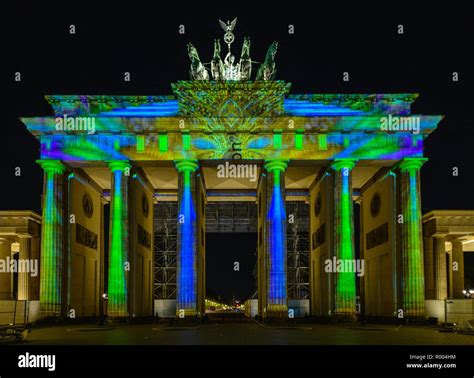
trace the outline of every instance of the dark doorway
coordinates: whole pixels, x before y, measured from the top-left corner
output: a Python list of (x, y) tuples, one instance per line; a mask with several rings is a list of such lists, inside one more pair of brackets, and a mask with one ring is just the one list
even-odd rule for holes
[(257, 233), (208, 233), (206, 236), (206, 297), (231, 305), (234, 299), (243, 303), (253, 295), (256, 291), (256, 279), (255, 275), (257, 238)]

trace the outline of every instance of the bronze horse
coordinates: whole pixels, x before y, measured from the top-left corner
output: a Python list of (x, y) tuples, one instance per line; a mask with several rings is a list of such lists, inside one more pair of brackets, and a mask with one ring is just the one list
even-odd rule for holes
[(278, 44), (275, 40), (270, 46), (267, 51), (266, 57), (264, 63), (262, 63), (257, 73), (256, 81), (262, 80), (266, 81), (274, 79), (276, 72), (275, 56), (277, 51)]

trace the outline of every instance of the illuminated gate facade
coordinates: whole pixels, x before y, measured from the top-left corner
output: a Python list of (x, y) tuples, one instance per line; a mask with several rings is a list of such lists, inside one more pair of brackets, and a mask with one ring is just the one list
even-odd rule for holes
[[(73, 308), (77, 316), (94, 316), (106, 311), (110, 317), (149, 316), (153, 314), (154, 239), (153, 206), (166, 201), (178, 201), (177, 233), (176, 312), (190, 316), (203, 315), (205, 294), (205, 207), (207, 190), (227, 198), (239, 193), (239, 200), (257, 201), (258, 207), (258, 286), (259, 314), (264, 317), (288, 317), (287, 278), (287, 228), (291, 226), (291, 215), (286, 210), (286, 201), (303, 201), (310, 206), (310, 251), (309, 262), (311, 315), (355, 317), (358, 307), (356, 300), (356, 283), (359, 279), (362, 311), (378, 316), (396, 316), (400, 309), (405, 316), (424, 316), (424, 285), (419, 177), (423, 162), (423, 140), (436, 128), (441, 116), (411, 115), (410, 106), (418, 95), (410, 94), (339, 95), (331, 94), (289, 95), (290, 84), (282, 81), (218, 81), (193, 80), (174, 83), (172, 96), (45, 96), (53, 110), (52, 116), (21, 119), (41, 143), (41, 157), (38, 163), (44, 168), (44, 182), (40, 293), (41, 309), (44, 315), (66, 315)], [(353, 201), (360, 203), (361, 241), (359, 259), (355, 254)], [(103, 206), (110, 205), (109, 229), (105, 230)], [(248, 173), (256, 164), (257, 180), (252, 182)], [(108, 234), (109, 252), (104, 251), (104, 232)]]

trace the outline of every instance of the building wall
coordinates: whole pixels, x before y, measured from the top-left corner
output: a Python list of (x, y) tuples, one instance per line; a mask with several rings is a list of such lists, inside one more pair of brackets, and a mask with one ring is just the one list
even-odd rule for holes
[(266, 258), (266, 211), (267, 213), (266, 204), (267, 181), (266, 176), (261, 175), (260, 178), (257, 192), (258, 212), (258, 259), (257, 263), (258, 273), (258, 312), (259, 316), (265, 316), (264, 310), (267, 304), (266, 297), (267, 287), (267, 283), (266, 279), (267, 275)]
[(204, 184), (202, 177), (202, 175), (196, 175), (196, 191), (197, 213), (197, 270), (198, 274), (197, 283), (197, 308), (198, 314), (205, 315), (206, 282), (206, 271), (205, 236), (206, 232), (205, 227), (205, 210), (206, 196)]
[(444, 323), (446, 317), (448, 323), (456, 323), (463, 327), (466, 322), (472, 322), (474, 314), (474, 299), (452, 299), (448, 301), (447, 307), (447, 311), (445, 314), (445, 305), (444, 300), (425, 300), (425, 317), (434, 317), (438, 319), (438, 323)]
[[(312, 189), (310, 193), (310, 297), (311, 315), (316, 316), (326, 316), (330, 314), (331, 306), (332, 275), (325, 272), (325, 260), (331, 258), (331, 252), (332, 230), (333, 230), (331, 213), (332, 209), (332, 193), (331, 176), (324, 176)], [(316, 206), (317, 201), (319, 210), (317, 215)]]
[[(394, 180), (392, 176), (387, 176), (386, 178), (371, 185), (362, 195), (361, 219), (363, 223), (363, 235), (360, 236), (364, 239), (362, 244), (365, 267), (364, 284), (364, 294), (365, 314), (376, 316), (393, 316), (396, 309), (396, 298), (394, 291), (396, 286), (394, 272), (396, 265), (396, 251), (394, 244), (396, 234), (394, 234), (396, 217), (394, 209)], [(374, 212), (377, 196), (379, 200), (379, 210)]]
[[(68, 274), (68, 284), (69, 290), (68, 311), (74, 310), (76, 317), (99, 316), (100, 286), (101, 278), (100, 267), (102, 256), (103, 231), (101, 195), (89, 186), (75, 178), (70, 178), (69, 183), (69, 194), (70, 198), (69, 211), (69, 256), (70, 260)], [(86, 215), (83, 204), (85, 196), (90, 196), (93, 210), (90, 218)], [(71, 223), (71, 214), (75, 217), (75, 223)]]
[(152, 295), (153, 289), (153, 249), (154, 245), (153, 240), (153, 198), (152, 194), (143, 183), (142, 179), (138, 175), (133, 177), (130, 183), (130, 268), (131, 275), (130, 289), (130, 297), (131, 315), (137, 317), (151, 316), (153, 307)]

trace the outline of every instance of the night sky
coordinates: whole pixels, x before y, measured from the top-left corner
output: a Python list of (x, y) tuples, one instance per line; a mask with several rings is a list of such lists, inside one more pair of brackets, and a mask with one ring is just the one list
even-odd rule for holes
[[(330, 8), (323, 8), (317, 2), (306, 5), (260, 5), (261, 9), (238, 2), (241, 7), (230, 9), (202, 5), (191, 9), (185, 2), (179, 2), (174, 9), (159, 3), (134, 8), (116, 3), (113, 9), (103, 10), (71, 3), (63, 12), (48, 10), (42, 3), (40, 9), (19, 7), (4, 14), (3, 53), (6, 98), (3, 111), (7, 116), (0, 128), (0, 152), (2, 171), (0, 209), (33, 209), (39, 211), (42, 186), (42, 171), (35, 161), (39, 156), (39, 144), (19, 121), (20, 116), (50, 115), (51, 111), (43, 96), (47, 94), (82, 94), (161, 95), (171, 94), (170, 83), (188, 78), (189, 61), (185, 44), (190, 41), (196, 46), (203, 61), (211, 61), (214, 39), (224, 35), (217, 19), (226, 21), (238, 16), (234, 53), (239, 57), (243, 36), (249, 36), (252, 42), (251, 55), (253, 60), (262, 61), (271, 42), (278, 41), (277, 78), (293, 83), (291, 93), (380, 93), (415, 92), (421, 94), (412, 109), (414, 113), (446, 116), (437, 129), (425, 142), (425, 155), (430, 159), (422, 169), (422, 209), (474, 209), (474, 190), (473, 153), (474, 147), (472, 54), (473, 22), (467, 16), (473, 13), (457, 6), (450, 9), (439, 9), (431, 2), (429, 9), (417, 10), (394, 2), (400, 11), (380, 5), (375, 8), (349, 7), (338, 3)], [(238, 251), (237, 244), (227, 250), (232, 260)], [(14, 167), (22, 167), (22, 177), (14, 177)], [(131, 82), (123, 82), (124, 71), (131, 72)], [(343, 71), (350, 72), (350, 82), (342, 82)], [(19, 84), (14, 81), (14, 74), (21, 71), (22, 80)], [(459, 82), (452, 82), (452, 71), (459, 72)], [(76, 35), (69, 34), (69, 24), (76, 25)], [(452, 176), (452, 167), (459, 167), (459, 177)], [(404, 35), (397, 34), (398, 24), (404, 25)], [(178, 34), (178, 27), (185, 24), (185, 35)], [(294, 25), (295, 35), (288, 34), (289, 24)], [(80, 14), (76, 8), (87, 8), (87, 14)], [(218, 278), (217, 273), (207, 277), (211, 281)]]

